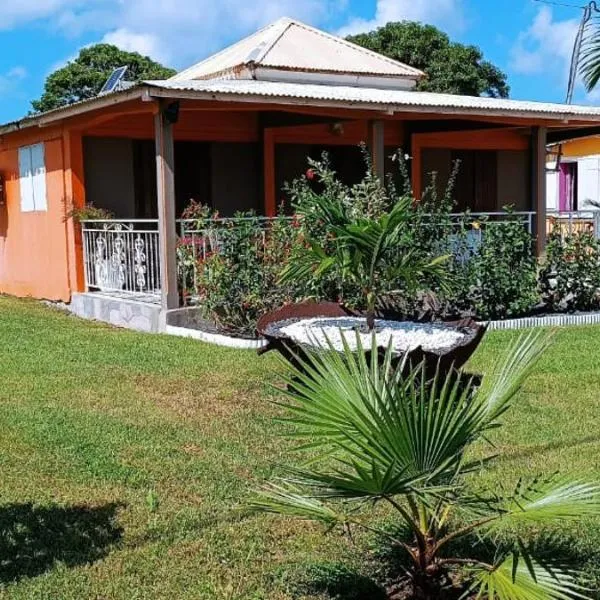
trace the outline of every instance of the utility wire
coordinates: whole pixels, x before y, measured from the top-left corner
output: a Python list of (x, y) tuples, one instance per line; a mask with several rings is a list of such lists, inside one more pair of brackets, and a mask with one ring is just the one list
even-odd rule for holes
[(534, 2), (555, 6), (573, 8), (581, 10), (586, 8), (586, 5), (581, 5), (573, 4), (551, 0), (531, 0)]

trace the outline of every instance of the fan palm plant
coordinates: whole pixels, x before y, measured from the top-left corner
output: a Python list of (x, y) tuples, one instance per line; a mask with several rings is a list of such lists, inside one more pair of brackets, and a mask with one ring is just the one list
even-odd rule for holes
[(434, 279), (443, 286), (446, 280), (444, 265), (449, 257), (445, 256), (431, 257), (411, 248), (399, 251), (402, 240), (409, 230), (413, 216), (411, 197), (400, 198), (389, 211), (382, 212), (376, 216), (356, 215), (343, 203), (324, 196), (313, 196), (310, 214), (304, 217), (320, 219), (329, 234), (329, 242), (326, 246), (315, 239), (307, 239), (307, 249), (290, 262), (283, 271), (281, 281), (285, 283), (310, 276), (320, 278), (334, 272), (343, 281), (357, 285), (362, 294), (366, 309), (367, 325), (370, 331), (374, 329), (377, 303), (382, 294), (394, 292), (393, 286), (400, 287), (406, 292), (413, 292), (428, 278)]
[[(548, 334), (532, 333), (521, 337), (512, 347), (489, 382), (477, 387), (467, 375), (456, 372), (443, 381), (427, 382), (420, 366), (404, 376), (402, 365), (392, 369), (392, 350), (379, 362), (375, 350), (368, 359), (365, 352), (316, 351), (310, 361), (288, 370), (288, 401), (282, 403), (297, 438), (309, 442), (300, 448), (312, 450), (309, 466), (287, 470), (285, 476), (265, 486), (252, 501), (253, 509), (301, 519), (319, 521), (330, 527), (341, 526), (347, 533), (356, 528), (374, 532), (405, 553), (409, 566), (403, 589), (413, 598), (431, 600), (454, 596), (464, 592), (464, 597), (491, 600), (542, 600), (584, 598), (585, 591), (577, 585), (577, 575), (559, 560), (547, 561), (535, 556), (529, 547), (518, 539), (510, 547), (498, 542), (498, 531), (527, 524), (539, 527), (556, 522), (600, 514), (600, 485), (556, 477), (521, 479), (510, 493), (502, 495), (496, 490), (475, 495), (464, 482), (486, 462), (470, 460), (472, 444), (486, 440), (490, 430), (500, 425), (502, 415), (509, 409), (517, 391), (549, 342)], [(475, 534), (488, 537), (497, 554), (492, 561), (479, 556), (455, 556), (451, 551), (457, 541)], [(401, 526), (411, 533), (406, 537), (390, 534), (387, 528), (378, 527), (369, 510), (377, 504), (387, 504)]]

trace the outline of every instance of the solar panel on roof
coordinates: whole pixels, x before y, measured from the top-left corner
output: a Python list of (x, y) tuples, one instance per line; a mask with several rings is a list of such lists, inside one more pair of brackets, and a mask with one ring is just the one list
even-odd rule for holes
[(120, 88), (119, 86), (123, 79), (128, 68), (127, 66), (123, 66), (114, 70), (109, 77), (99, 93), (101, 95), (113, 92)]

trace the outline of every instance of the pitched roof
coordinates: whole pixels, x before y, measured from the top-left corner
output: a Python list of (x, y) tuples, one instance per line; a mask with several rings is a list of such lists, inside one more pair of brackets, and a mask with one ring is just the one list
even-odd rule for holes
[(287, 81), (298, 81), (302, 79), (298, 74), (315, 74), (330, 75), (322, 83), (335, 83), (335, 76), (355, 76), (354, 85), (361, 85), (361, 76), (372, 86), (374, 77), (387, 79), (388, 86), (406, 88), (425, 75), (421, 71), (295, 20), (282, 18), (216, 54), (174, 76), (171, 81), (215, 79), (254, 79)]

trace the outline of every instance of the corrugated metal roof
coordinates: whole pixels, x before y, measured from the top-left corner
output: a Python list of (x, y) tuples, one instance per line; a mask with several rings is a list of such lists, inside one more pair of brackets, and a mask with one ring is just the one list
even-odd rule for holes
[(386, 110), (410, 110), (437, 113), (456, 113), (489, 115), (493, 114), (502, 115), (510, 114), (544, 118), (567, 119), (571, 118), (595, 121), (600, 121), (600, 107), (596, 107), (465, 96), (387, 89), (296, 83), (236, 80), (218, 81), (186, 81), (166, 80), (144, 82), (149, 86), (168, 92), (196, 92), (200, 96), (230, 96), (247, 97), (253, 101), (281, 99), (285, 103), (298, 103), (302, 101), (306, 104), (325, 102), (342, 106), (382, 106)]
[(245, 79), (253, 78), (253, 73), (259, 68), (278, 69), (286, 71), (369, 75), (414, 80), (424, 76), (422, 72), (409, 66), (376, 53), (295, 20), (283, 18), (216, 54), (174, 76), (171, 81), (224, 78)]

